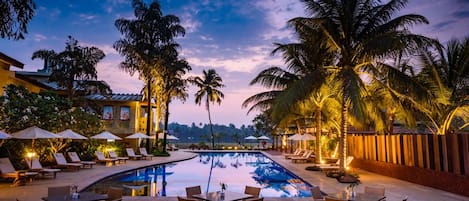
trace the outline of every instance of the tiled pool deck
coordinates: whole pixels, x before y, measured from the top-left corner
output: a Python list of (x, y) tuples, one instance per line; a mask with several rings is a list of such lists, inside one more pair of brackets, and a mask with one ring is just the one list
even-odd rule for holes
[[(4, 182), (0, 183), (0, 201), (37, 201), (42, 197), (47, 196), (47, 190), (48, 186), (70, 185), (78, 185), (80, 189), (89, 185), (102, 178), (116, 173), (154, 164), (183, 160), (194, 157), (194, 153), (181, 151), (171, 152), (171, 157), (167, 157), (155, 158), (151, 161), (147, 160), (137, 161), (129, 161), (125, 164), (109, 167), (102, 165), (97, 165), (92, 169), (84, 169), (77, 172), (62, 172), (58, 174), (56, 179), (38, 179), (24, 186), (16, 187), (10, 187), (11, 183)], [(408, 196), (408, 201), (469, 201), (469, 197), (461, 196), (432, 188), (427, 187), (360, 170), (358, 170), (362, 184), (357, 187), (357, 192), (362, 192), (364, 186), (381, 186), (386, 188), (386, 201), (401, 201), (406, 196)], [(306, 171), (305, 167), (312, 164), (302, 164), (292, 163), (288, 160), (286, 160), (280, 155), (265, 153), (267, 155), (278, 163), (285, 167), (308, 182), (315, 185), (319, 185), (322, 191), (329, 193), (336, 193), (345, 190), (347, 185), (339, 183), (334, 179), (326, 177), (323, 172), (316, 172)], [(178, 200), (173, 197), (152, 198), (148, 197), (125, 197), (124, 200)], [(264, 200), (312, 200), (312, 198), (267, 198)]]

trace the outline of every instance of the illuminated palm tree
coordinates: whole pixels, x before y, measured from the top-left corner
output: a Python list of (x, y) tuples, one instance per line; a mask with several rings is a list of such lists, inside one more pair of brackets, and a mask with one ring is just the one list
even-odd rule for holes
[(218, 89), (224, 87), (222, 79), (213, 68), (208, 70), (203, 70), (203, 77), (193, 77), (189, 78), (189, 81), (200, 89), (195, 93), (195, 103), (200, 105), (203, 101), (201, 100), (205, 98), (205, 105), (208, 112), (209, 121), (211, 133), (212, 150), (215, 148), (213, 128), (211, 119), (210, 108), (210, 103), (218, 102), (216, 103), (220, 104), (225, 95)]
[(454, 131), (461, 130), (469, 125), (469, 97), (468, 93), (469, 89), (468, 83), (469, 77), (469, 37), (461, 41), (454, 39), (449, 41), (445, 49), (441, 47), (436, 49), (436, 54), (429, 50), (423, 51), (420, 60), (423, 64), (423, 68), (417, 77), (436, 97), (432, 105), (426, 105), (428, 110), (425, 114), (429, 120), (430, 124), (429, 126), (434, 133), (444, 135)]
[(183, 77), (191, 68), (186, 60), (182, 59), (178, 59), (177, 54), (168, 58), (167, 68), (162, 71), (158, 74), (161, 76), (162, 84), (162, 94), (160, 97), (163, 104), (163, 108), (165, 112), (164, 121), (164, 130), (163, 147), (163, 151), (166, 152), (167, 136), (169, 117), (169, 105), (173, 98), (176, 98), (182, 101), (186, 100), (188, 96), (187, 91), (187, 81)]
[(262, 111), (266, 109), (271, 109), (271, 118), (278, 123), (278, 127), (288, 127), (293, 121), (299, 127), (298, 121), (304, 121), (305, 118), (309, 118), (314, 114), (316, 121), (316, 151), (318, 163), (321, 159), (321, 153), (320, 146), (322, 115), (323, 105), (335, 98), (337, 90), (332, 89), (337, 85), (332, 84), (331, 80), (327, 81), (328, 77), (326, 67), (331, 65), (334, 57), (334, 53), (330, 51), (325, 40), (325, 36), (311, 29), (296, 29), (300, 39), (299, 43), (278, 44), (273, 54), (281, 52), (287, 66), (287, 70), (277, 67), (272, 67), (263, 71), (251, 81), (251, 84), (260, 84), (273, 90), (254, 95), (245, 100), (242, 106), (246, 107), (249, 103), (254, 105), (248, 110), (259, 109)]
[(324, 34), (330, 50), (337, 52), (337, 60), (334, 66), (329, 69), (334, 78), (335, 82), (340, 84), (342, 109), (339, 148), (340, 167), (345, 169), (346, 149), (346, 140), (348, 125), (348, 116), (350, 112), (359, 121), (365, 121), (367, 114), (366, 105), (362, 98), (369, 95), (366, 86), (366, 81), (359, 76), (367, 74), (372, 80), (377, 72), (383, 72), (378, 68), (386, 66), (375, 65), (375, 60), (400, 52), (408, 53), (429, 45), (434, 40), (418, 35), (412, 34), (407, 27), (415, 24), (428, 23), (427, 19), (421, 15), (411, 14), (394, 17), (395, 13), (406, 5), (407, 0), (392, 0), (384, 4), (379, 1), (359, 0), (302, 0), (311, 17), (299, 17), (289, 21), (298, 29), (312, 29)]
[[(184, 28), (180, 25), (180, 21), (178, 17), (173, 15), (163, 15), (160, 4), (154, 0), (150, 5), (146, 5), (142, 0), (133, 0), (132, 3), (134, 10), (135, 19), (119, 19), (115, 21), (115, 26), (125, 36), (114, 43), (114, 48), (126, 58), (120, 65), (121, 68), (131, 74), (138, 72), (143, 80), (146, 82), (149, 97), (147, 99), (148, 103), (147, 110), (147, 127), (146, 129), (147, 135), (150, 135), (151, 126), (151, 101), (153, 94), (151, 88), (155, 78), (161, 70), (167, 68), (163, 64), (166, 56), (171, 54), (175, 50), (178, 45), (174, 41), (174, 37), (185, 34)], [(147, 149), (150, 149), (149, 140), (147, 140)]]

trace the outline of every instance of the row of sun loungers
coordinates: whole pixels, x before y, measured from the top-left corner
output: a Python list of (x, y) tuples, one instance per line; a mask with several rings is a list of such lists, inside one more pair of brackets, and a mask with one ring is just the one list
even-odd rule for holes
[[(314, 161), (315, 155), (314, 155), (312, 150), (304, 150), (298, 149), (292, 154), (284, 154), (285, 159), (291, 159), (292, 163), (303, 162)], [(337, 162), (333, 164), (316, 164), (314, 165), (318, 167), (322, 170), (326, 170), (324, 171), (331, 170), (335, 170), (339, 169), (340, 160), (337, 160)], [(353, 159), (353, 156), (348, 156), (346, 159), (346, 166), (349, 166)]]
[(0, 178), (9, 179), (13, 179), (13, 185), (17, 186), (25, 184), (27, 180), (31, 180), (38, 175), (45, 177), (56, 178), (57, 173), (65, 169), (74, 171), (78, 171), (83, 168), (92, 168), (97, 163), (104, 163), (107, 165), (115, 165), (116, 162), (123, 163), (130, 159), (132, 160), (147, 159), (152, 160), (153, 155), (147, 153), (146, 148), (139, 148), (140, 154), (135, 154), (132, 148), (126, 148), (126, 150), (128, 157), (120, 157), (113, 151), (109, 151), (109, 158), (105, 157), (103, 152), (99, 151), (94, 152), (98, 160), (94, 161), (82, 161), (76, 152), (68, 152), (69, 161), (68, 162), (63, 153), (55, 153), (53, 154), (56, 164), (50, 168), (44, 168), (36, 157), (26, 158), (25, 162), (30, 170), (24, 170), (16, 171), (9, 158), (0, 158)]

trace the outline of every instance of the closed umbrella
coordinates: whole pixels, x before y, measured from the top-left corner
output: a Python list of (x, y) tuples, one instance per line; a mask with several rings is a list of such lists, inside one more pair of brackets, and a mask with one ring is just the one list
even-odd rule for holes
[(88, 138), (77, 133), (70, 129), (66, 129), (68, 130), (65, 130), (59, 133), (56, 134), (62, 137), (61, 138), (65, 139), (78, 140), (88, 140)]
[(89, 138), (96, 139), (105, 139), (109, 141), (120, 140), (121, 140), (123, 139), (107, 131), (105, 131), (101, 133), (93, 136)]

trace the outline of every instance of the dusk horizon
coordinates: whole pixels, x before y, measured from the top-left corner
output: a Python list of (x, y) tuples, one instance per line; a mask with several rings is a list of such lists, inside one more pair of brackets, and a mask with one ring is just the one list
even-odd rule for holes
[[(188, 61), (192, 68), (188, 76), (201, 75), (202, 70), (213, 68), (220, 74), (226, 87), (221, 89), (225, 95), (220, 105), (214, 104), (211, 108), (213, 123), (223, 125), (234, 124), (238, 128), (242, 125), (250, 125), (257, 111), (247, 114), (247, 109), (240, 106), (247, 97), (267, 89), (257, 86), (249, 86), (249, 82), (262, 70), (271, 66), (285, 67), (280, 55), (270, 55), (275, 43), (283, 43), (297, 41), (293, 29), (287, 26), (287, 21), (293, 17), (306, 16), (302, 2), (296, 0), (270, 1), (211, 1), (193, 2), (164, 0), (160, 2), (164, 15), (173, 14), (179, 17), (187, 35), (175, 39), (182, 46), (179, 50), (182, 57)], [(34, 71), (42, 68), (44, 62), (39, 59), (31, 60), (32, 53), (41, 49), (63, 50), (68, 36), (74, 37), (83, 46), (95, 46), (104, 51), (106, 56), (97, 66), (98, 80), (105, 80), (110, 86), (114, 93), (140, 93), (144, 85), (137, 74), (132, 76), (119, 68), (119, 63), (124, 59), (112, 47), (113, 43), (122, 37), (114, 25), (115, 20), (120, 18), (133, 19), (133, 10), (130, 2), (123, 0), (93, 1), (81, 2), (67, 1), (53, 2), (36, 0), (37, 10), (32, 20), (28, 25), (28, 33), (23, 40), (16, 41), (4, 39), (0, 39), (0, 51), (25, 64), (23, 69), (14, 68), (11, 70)], [(443, 45), (451, 38), (463, 39), (467, 33), (467, 23), (469, 19), (469, 0), (451, 0), (446, 2), (445, 1), (409, 1), (407, 5), (399, 14), (414, 13), (424, 15), (431, 23), (427, 25), (421, 25), (411, 28), (415, 33), (439, 39)], [(177, 101), (171, 102), (169, 121), (187, 125), (208, 123), (208, 116), (204, 105), (197, 105), (194, 101), (195, 86), (189, 86), (189, 99), (184, 103)]]

